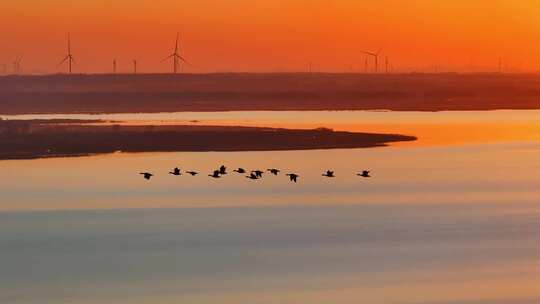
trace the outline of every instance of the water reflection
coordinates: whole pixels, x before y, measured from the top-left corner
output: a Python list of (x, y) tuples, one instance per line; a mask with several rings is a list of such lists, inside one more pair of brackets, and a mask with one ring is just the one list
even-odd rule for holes
[(480, 204), (443, 201), (429, 205), (375, 204), (351, 206), (305, 206), (140, 210), (92, 211), (75, 212), (0, 213), (0, 255), (2, 266), (0, 274), (0, 302), (5, 303), (128, 303), (132, 304), (189, 302), (196, 303), (307, 303), (318, 301), (337, 303), (358, 303), (359, 299), (372, 303), (475, 303), (536, 303), (540, 298), (537, 279), (540, 272), (540, 214), (536, 204), (510, 201), (502, 203)]
[[(0, 188), (3, 198), (0, 209), (68, 209), (221, 206), (243, 206), (277, 204), (344, 204), (397, 202), (408, 203), (447, 201), (462, 202), (497, 202), (509, 199), (524, 202), (534, 201), (539, 191), (540, 162), (538, 162), (538, 143), (506, 143), (502, 144), (472, 145), (452, 147), (378, 148), (364, 149), (265, 152), (152, 153), (128, 154), (119, 153), (92, 157), (6, 161), (0, 162), (1, 178)], [(300, 174), (299, 184), (290, 183), (286, 177), (267, 175), (262, 180), (252, 181), (232, 172), (224, 178), (215, 180), (206, 175), (223, 163), (231, 168), (240, 166), (249, 169), (263, 169), (275, 167)], [(183, 170), (197, 169), (201, 175), (176, 177), (167, 174), (176, 165)], [(363, 169), (371, 169), (373, 177), (369, 179), (357, 177), (355, 173)], [(321, 173), (328, 168), (336, 171), (336, 177), (332, 179), (322, 178)], [(143, 170), (156, 174), (151, 181), (143, 180), (139, 174)]]
[(61, 118), (86, 119), (98, 119), (120, 121), (125, 124), (183, 124), (251, 126), (311, 129), (319, 127), (326, 127), (342, 131), (348, 131), (403, 134), (416, 136), (420, 139), (415, 142), (396, 143), (401, 146), (434, 145), (453, 145), (467, 143), (483, 143), (507, 141), (540, 140), (540, 110), (501, 110), (499, 111), (459, 111), (425, 112), (329, 111), (283, 111), (203, 112), (152, 113), (130, 114), (117, 114), (25, 115), (3, 116), (10, 119), (31, 119), (40, 118), (44, 119)]
[[(306, 127), (329, 125), (335, 128), (369, 130), (370, 125), (377, 131), (416, 128), (424, 145), (362, 149), (262, 152), (153, 153), (128, 154), (120, 153), (88, 157), (0, 161), (0, 303), (29, 304), (98, 303), (102, 304), (197, 303), (371, 303), (424, 304), (428, 303), (519, 304), (539, 302), (540, 252), (540, 146), (535, 111), (508, 116), (502, 111), (480, 115), (478, 124), (471, 124), (466, 116), (443, 113), (397, 113), (389, 119), (388, 113), (321, 112), (316, 120), (303, 122), (294, 112), (248, 124), (294, 123)], [(252, 181), (231, 172), (226, 178), (214, 180), (205, 175), (221, 164), (250, 169), (279, 168), (300, 173), (299, 184), (290, 183), (285, 176), (265, 176), (262, 180)], [(209, 112), (197, 117), (205, 122), (240, 123), (239, 117), (219, 119)], [(172, 176), (167, 173), (176, 166), (184, 170), (196, 169), (200, 176)], [(371, 169), (373, 177), (369, 179), (358, 178), (355, 173), (363, 169)], [(142, 179), (138, 172), (149, 171), (157, 174), (150, 182)], [(320, 176), (327, 169), (335, 170), (337, 176), (331, 179)], [(367, 119), (371, 115), (384, 115), (385, 121)], [(407, 115), (426, 117), (419, 122)]]

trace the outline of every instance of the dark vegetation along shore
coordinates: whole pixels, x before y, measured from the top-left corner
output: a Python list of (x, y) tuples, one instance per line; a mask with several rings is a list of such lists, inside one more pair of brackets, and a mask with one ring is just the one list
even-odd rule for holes
[(64, 120), (48, 121), (43, 120), (29, 121), (0, 121), (0, 159), (26, 159), (47, 157), (78, 156), (120, 151), (129, 152), (203, 151), (261, 151), (348, 148), (357, 148), (382, 146), (390, 142), (415, 140), (415, 137), (402, 135), (337, 132), (323, 128), (312, 130), (300, 130), (242, 127), (196, 126), (137, 126), (86, 124), (91, 121), (76, 123)]
[(427, 111), (453, 110), (538, 109), (540, 105), (540, 74), (365, 74), (285, 73), (281, 74), (192, 74), (170, 75), (151, 74), (145, 75), (60, 75), (38, 76), (10, 76), (0, 77), (0, 114), (61, 113), (94, 113), (200, 111), (262, 110), (370, 110), (383, 109), (400, 111), (404, 110)]

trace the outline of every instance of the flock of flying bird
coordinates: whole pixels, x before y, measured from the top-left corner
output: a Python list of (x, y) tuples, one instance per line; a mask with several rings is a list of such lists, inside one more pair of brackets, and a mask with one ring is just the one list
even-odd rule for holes
[[(253, 180), (257, 180), (263, 177), (264, 171), (258, 170), (253, 170), (249, 172), (243, 168), (238, 168), (233, 171), (239, 174), (249, 174), (245, 177)], [(220, 178), (227, 174), (227, 169), (224, 165), (220, 165), (219, 169), (213, 171), (209, 176), (213, 178)], [(289, 177), (290, 181), (296, 183), (300, 175), (293, 173), (288, 173), (285, 175)], [(168, 173), (172, 175), (178, 176), (182, 175), (181, 170), (177, 167)], [(370, 171), (364, 170), (356, 175), (358, 176), (366, 178), (370, 177)], [(326, 177), (331, 178), (335, 177), (334, 171), (328, 170), (321, 175)], [(139, 173), (147, 180), (150, 180), (154, 175), (154, 174), (147, 172), (143, 172)], [(267, 170), (270, 174), (277, 175), (282, 171), (278, 169), (273, 168)], [(195, 171), (185, 171), (185, 173), (194, 176), (200, 174)]]

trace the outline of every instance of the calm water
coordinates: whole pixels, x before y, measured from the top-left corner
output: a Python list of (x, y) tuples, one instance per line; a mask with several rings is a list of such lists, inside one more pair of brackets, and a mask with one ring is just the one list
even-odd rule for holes
[[(449, 113), (318, 112), (311, 121), (298, 112), (260, 113), (231, 112), (220, 116), (216, 113), (169, 114), (159, 118), (130, 114), (120, 119), (172, 123), (196, 119), (217, 124), (325, 126), (349, 130), (380, 127), (384, 130), (408, 130), (421, 137), (418, 144), (368, 149), (269, 152), (116, 154), (90, 157), (0, 162), (0, 299), (0, 303), (319, 303), (404, 303), (529, 304), (540, 302), (540, 141), (537, 111), (497, 111), (468, 113)], [(212, 180), (205, 174), (222, 163), (231, 167), (261, 168), (278, 167), (301, 174), (298, 185), (291, 183), (283, 176), (268, 176), (257, 182), (232, 174), (221, 180)], [(165, 174), (174, 166), (201, 171), (201, 175), (175, 177)], [(359, 179), (353, 173), (364, 168), (372, 169), (372, 179)], [(136, 173), (143, 170), (155, 172), (157, 177), (148, 183)], [(320, 173), (327, 168), (336, 169), (336, 179), (324, 179)]]
[(140, 114), (106, 114), (96, 115), (84, 114), (62, 115), (24, 115), (2, 116), (8, 119), (45, 119), (60, 118), (83, 119), (100, 119), (110, 121), (118, 121), (125, 124), (168, 124), (244, 126), (275, 127), (310, 129), (321, 127), (326, 127), (346, 131), (393, 133), (419, 136), (419, 140), (414, 143), (405, 143), (405, 145), (441, 145), (471, 143), (484, 143), (498, 141), (509, 141), (540, 140), (540, 110), (501, 110), (497, 111), (463, 111), (417, 112), (346, 111), (282, 111), (276, 112), (266, 111), (211, 112), (144, 113)]

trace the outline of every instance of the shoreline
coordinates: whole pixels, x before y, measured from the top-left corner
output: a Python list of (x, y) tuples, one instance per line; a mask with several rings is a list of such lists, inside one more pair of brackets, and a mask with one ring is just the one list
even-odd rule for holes
[[(133, 111), (121, 111), (75, 112), (57, 112), (43, 111), (39, 112), (35, 111), (22, 112), (18, 113), (6, 113), (0, 112), (0, 119), (5, 118), (10, 120), (10, 116), (53, 115), (107, 115), (124, 114), (128, 115), (149, 114), (191, 113), (210, 113), (214, 112), (218, 113), (239, 112), (410, 112), (429, 113), (452, 112), (483, 112), (506, 111), (531, 111), (540, 110), (540, 105), (539, 107), (521, 108), (484, 108), (454, 109), (405, 109), (401, 110), (383, 109), (367, 109), (345, 108), (341, 109), (333, 108), (310, 108), (306, 109), (302, 108), (295, 108), (291, 107), (290, 109), (284, 108), (254, 109), (202, 109), (198, 110), (186, 109), (180, 109), (168, 111), (157, 110)], [(20, 120), (19, 118), (15, 118), (15, 120)], [(45, 120), (49, 120), (47, 117)]]
[(334, 131), (330, 129), (322, 128), (308, 130), (252, 127), (198, 126), (183, 125), (163, 126), (150, 125), (142, 126), (118, 125), (90, 125), (83, 123), (56, 123), (40, 120), (36, 121), (0, 121), (0, 156), (0, 160), (28, 159), (75, 156), (85, 156), (118, 152), (212, 152), (263, 151), (363, 148), (386, 146), (390, 142), (415, 141), (417, 137), (404, 135)]

